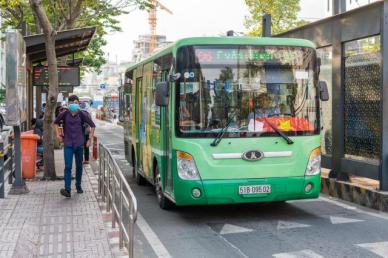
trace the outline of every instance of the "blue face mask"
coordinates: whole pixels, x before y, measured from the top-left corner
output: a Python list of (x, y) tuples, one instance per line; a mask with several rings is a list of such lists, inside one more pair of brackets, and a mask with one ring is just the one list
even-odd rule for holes
[(79, 104), (73, 103), (74, 104), (69, 104), (69, 110), (72, 112), (77, 112), (79, 108)]

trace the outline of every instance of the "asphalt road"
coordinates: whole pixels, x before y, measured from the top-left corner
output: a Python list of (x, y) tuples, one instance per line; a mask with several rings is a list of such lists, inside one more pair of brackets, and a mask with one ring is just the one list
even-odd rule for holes
[(388, 214), (374, 211), (323, 196), (316, 200), (300, 201), (292, 201), (280, 204), (259, 204), (224, 206), (194, 207), (179, 207), (169, 211), (160, 210), (153, 189), (150, 185), (142, 186), (137, 186), (133, 179), (129, 174), (130, 166), (125, 160), (123, 146), (123, 128), (104, 122), (97, 122), (97, 134), (99, 141), (107, 145), (114, 155), (120, 166), (126, 175), (138, 201), (139, 213), (135, 234), (135, 257), (273, 257), (280, 258), (303, 257), (316, 258), (347, 257), (351, 258), (384, 257), (388, 258)]

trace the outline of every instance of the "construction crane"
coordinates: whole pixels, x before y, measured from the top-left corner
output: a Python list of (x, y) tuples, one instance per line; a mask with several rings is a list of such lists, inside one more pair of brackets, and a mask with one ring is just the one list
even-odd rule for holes
[(150, 10), (149, 11), (149, 22), (151, 35), (149, 44), (150, 44), (149, 48), (151, 53), (154, 51), (157, 46), (157, 37), (156, 33), (157, 19), (157, 8), (161, 8), (160, 9), (165, 11), (172, 15), (173, 15), (173, 12), (166, 7), (157, 0), (151, 0), (151, 4), (152, 6)]

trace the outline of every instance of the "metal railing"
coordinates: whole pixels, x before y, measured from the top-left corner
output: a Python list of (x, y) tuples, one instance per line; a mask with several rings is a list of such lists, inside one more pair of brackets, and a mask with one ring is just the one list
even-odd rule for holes
[(13, 178), (13, 177), (15, 170), (14, 160), (15, 152), (11, 140), (8, 145), (4, 146), (4, 142), (0, 142), (0, 198), (5, 198), (5, 187), (6, 179), (8, 179), (8, 184), (12, 184)]
[(127, 244), (128, 253), (129, 257), (133, 257), (134, 236), (134, 227), (137, 216), (137, 201), (127, 181), (109, 149), (107, 149), (101, 142), (99, 145), (99, 166), (98, 189), (103, 201), (107, 203), (106, 208), (107, 212), (112, 211), (112, 227), (115, 228), (116, 221), (119, 226), (119, 245), (120, 249), (124, 247), (124, 242), (128, 243)]

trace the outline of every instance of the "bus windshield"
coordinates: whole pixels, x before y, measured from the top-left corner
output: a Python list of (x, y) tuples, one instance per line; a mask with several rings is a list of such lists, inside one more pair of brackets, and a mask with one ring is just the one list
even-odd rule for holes
[(315, 52), (313, 48), (282, 46), (187, 46), (179, 49), (177, 56), (177, 72), (181, 75), (176, 85), (176, 127), (177, 135), (183, 137), (213, 137), (229, 123), (224, 137), (241, 137), (272, 136), (277, 135), (273, 129), (274, 126), (289, 136), (300, 136), (318, 134), (319, 130), (319, 102), (316, 84)]

